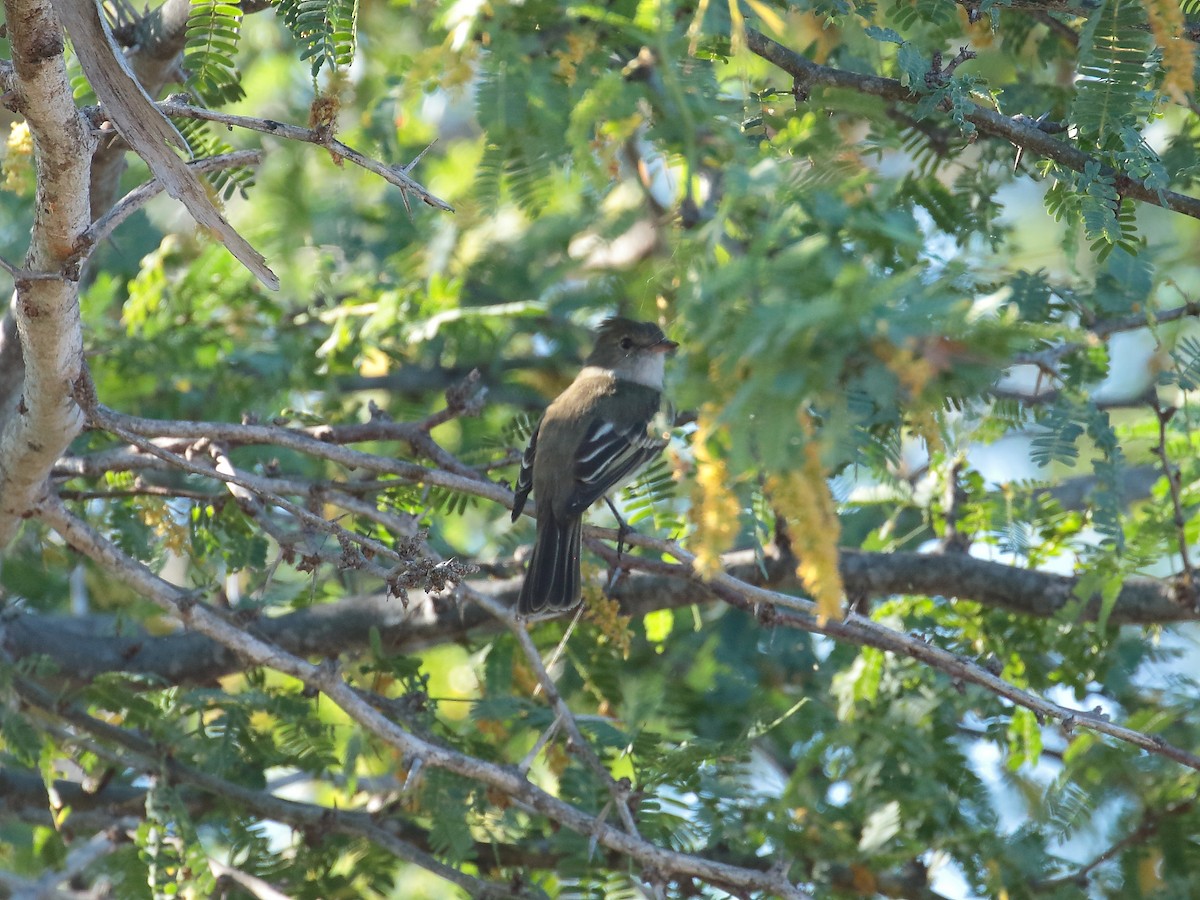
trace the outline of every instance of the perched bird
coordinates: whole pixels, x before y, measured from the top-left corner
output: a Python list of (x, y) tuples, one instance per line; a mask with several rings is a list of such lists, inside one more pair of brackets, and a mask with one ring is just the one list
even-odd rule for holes
[(660, 411), (665, 356), (677, 347), (657, 325), (616, 317), (600, 323), (595, 346), (575, 380), (549, 406), (537, 426), (522, 459), (512, 517), (516, 522), (532, 489), (537, 511), (537, 537), (517, 606), (521, 615), (572, 608), (581, 600), (580, 561), (582, 518), (588, 507), (629, 478), (660, 453), (666, 443), (662, 433), (650, 430)]

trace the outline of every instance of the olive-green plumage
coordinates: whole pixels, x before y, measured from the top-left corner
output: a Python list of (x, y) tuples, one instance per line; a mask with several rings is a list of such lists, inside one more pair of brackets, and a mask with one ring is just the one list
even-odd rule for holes
[(546, 409), (525, 453), (512, 517), (516, 521), (532, 489), (537, 511), (537, 537), (518, 605), (522, 616), (546, 609), (559, 610), (574, 607), (581, 597), (579, 563), (583, 512), (597, 500), (628, 479), (660, 452), (665, 443), (661, 434), (651, 434), (649, 427), (660, 410), (664, 356), (676, 347), (656, 325), (616, 317), (605, 321), (598, 330), (596, 346), (576, 380)]

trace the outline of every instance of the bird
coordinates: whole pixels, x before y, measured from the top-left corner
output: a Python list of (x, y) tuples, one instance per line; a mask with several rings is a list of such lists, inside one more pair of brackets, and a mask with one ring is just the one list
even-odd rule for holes
[(575, 607), (581, 600), (580, 559), (583, 514), (592, 504), (629, 479), (662, 451), (667, 442), (661, 427), (654, 431), (662, 406), (665, 357), (679, 347), (655, 324), (615, 316), (599, 323), (594, 347), (574, 381), (549, 405), (535, 429), (523, 456), (515, 491), (512, 520), (518, 519), (532, 490), (538, 522), (535, 543), (517, 605), (518, 614), (523, 617), (547, 611), (562, 611)]

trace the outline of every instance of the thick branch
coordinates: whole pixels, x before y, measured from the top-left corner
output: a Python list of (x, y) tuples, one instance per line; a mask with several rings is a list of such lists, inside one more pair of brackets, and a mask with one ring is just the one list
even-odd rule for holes
[[(168, 83), (180, 80), (180, 58), (186, 42), (186, 25), (191, 9), (191, 0), (166, 0), (161, 5), (144, 13), (137, 21), (118, 28), (116, 36), (123, 49), (133, 75), (150, 97), (158, 97)], [(91, 217), (93, 222), (110, 209), (116, 199), (122, 175), (126, 168), (128, 148), (123, 142), (106, 142), (98, 147), (93, 156)]]
[(0, 388), (7, 393), (0, 408), (0, 548), (9, 542), (21, 520), (43, 490), (50, 468), (82, 426), (83, 418), (71, 394), (82, 367), (82, 341), (76, 275), (67, 266), (76, 242), (88, 222), (88, 161), (92, 147), (90, 133), (74, 105), (63, 56), (63, 29), (49, 0), (5, 0), (4, 7), (13, 53), (15, 108), (25, 116), (33, 138), (37, 176), (36, 212), (24, 269), (40, 277), (18, 279), (10, 311), (20, 343), (11, 341), (11, 330), (5, 327), (0, 366), (10, 378)]
[[(208, 683), (241, 668), (237, 656), (218, 643), (194, 632), (154, 636), (139, 631), (116, 633), (112, 620), (97, 616), (81, 618), (28, 614), (10, 618), (0, 647), (18, 661), (39, 655), (58, 662), (60, 677), (82, 684), (105, 672), (127, 672), (156, 676), (171, 684)], [(502, 630), (502, 625), (475, 605), (462, 606), (413, 591), (407, 607), (382, 593), (304, 608), (284, 615), (252, 618), (243, 625), (252, 633), (298, 656), (325, 658), (368, 649), (373, 628), (387, 653), (413, 654), (439, 644), (480, 638)], [(1008, 566), (961, 554), (876, 553), (844, 550), (841, 556), (842, 575), (848, 594), (876, 600), (899, 594), (929, 594), (977, 602), (1027, 615), (1051, 617), (1073, 598), (1075, 578)], [(717, 602), (717, 595), (700, 583), (679, 577), (677, 567), (625, 554), (620, 564), (634, 571), (620, 580), (613, 594), (621, 602), (621, 614), (639, 618), (651, 611)], [(1179, 587), (1148, 578), (1127, 581), (1119, 595), (1109, 620), (1115, 623), (1153, 624), (1200, 619), (1200, 615), (1175, 597)], [(770, 548), (764, 557), (765, 577), (752, 551), (739, 551), (725, 556), (725, 571), (745, 584), (782, 590), (798, 590), (794, 562)], [(515, 605), (519, 578), (472, 581), (469, 589), (508, 609)], [(613, 535), (607, 529), (590, 529), (592, 549), (612, 564), (616, 555), (599, 538)], [(1102, 602), (1096, 596), (1083, 606), (1081, 617), (1094, 620)], [(640, 535), (630, 535), (631, 542), (642, 543)]]

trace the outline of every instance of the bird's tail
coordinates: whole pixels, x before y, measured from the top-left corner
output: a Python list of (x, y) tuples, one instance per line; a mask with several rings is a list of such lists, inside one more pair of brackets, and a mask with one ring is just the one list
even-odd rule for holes
[(518, 602), (518, 612), (522, 615), (529, 615), (546, 609), (555, 610), (569, 609), (577, 604), (581, 598), (580, 567), (582, 517), (577, 515), (559, 518), (547, 509), (538, 511), (536, 540)]

